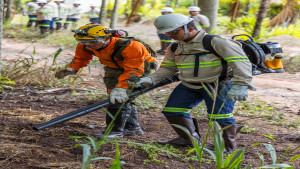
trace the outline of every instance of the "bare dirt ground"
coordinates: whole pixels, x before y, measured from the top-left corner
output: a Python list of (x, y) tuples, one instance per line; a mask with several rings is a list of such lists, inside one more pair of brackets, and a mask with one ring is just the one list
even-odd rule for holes
[[(0, 152), (0, 168), (7, 169), (23, 168), (28, 169), (80, 168), (82, 157), (81, 147), (75, 147), (76, 142), (69, 136), (83, 136), (92, 135), (105, 129), (105, 112), (100, 110), (65, 123), (40, 131), (34, 131), (32, 127), (58, 116), (88, 105), (95, 101), (88, 101), (82, 92), (78, 91), (79, 96), (74, 96), (71, 91), (45, 93), (30, 89), (30, 87), (18, 84), (13, 91), (7, 90), (0, 95), (0, 141), (1, 145)], [(257, 132), (243, 132), (238, 135), (237, 142), (239, 148), (246, 147), (245, 164), (254, 159), (251, 169), (259, 166), (258, 153), (263, 153), (265, 160), (265, 164), (271, 164), (271, 158), (264, 146), (250, 146), (255, 143), (270, 143), (276, 148), (278, 159), (283, 156), (288, 147), (293, 148), (300, 144), (299, 118), (300, 112), (300, 74), (279, 73), (277, 74), (264, 74), (254, 77), (254, 84), (258, 87), (258, 91), (250, 91), (249, 96), (250, 109), (262, 105), (273, 106), (275, 114), (282, 114), (279, 120), (287, 122), (298, 120), (298, 123), (288, 123), (273, 125), (266, 123), (270, 120), (263, 118), (252, 118), (242, 113), (237, 113), (236, 119), (251, 128), (255, 128)], [(127, 163), (122, 168), (189, 168), (188, 163), (195, 167), (199, 166), (196, 161), (187, 161), (182, 158), (176, 158), (170, 155), (158, 155), (159, 162), (154, 160), (144, 163), (149, 157), (146, 152), (125, 144), (120, 144), (121, 159)], [(168, 125), (157, 127), (168, 123), (159, 110), (155, 111), (140, 107), (139, 121), (145, 133), (142, 137), (132, 136), (123, 139), (127, 141), (134, 141), (142, 143), (150, 143), (159, 140), (166, 140), (176, 137), (175, 132)], [(20, 57), (28, 57), (36, 46), (36, 57), (46, 57), (56, 51), (57, 47), (48, 46), (40, 44), (33, 44), (22, 41), (18, 42), (13, 39), (3, 39), (2, 56), (3, 61), (14, 59)], [(299, 55), (300, 40), (289, 36), (278, 36), (270, 39), (278, 41), (282, 45), (285, 52), (284, 57), (290, 57)], [(125, 29), (131, 31), (136, 30), (134, 35), (148, 42), (158, 50), (158, 39), (152, 25), (140, 28), (137, 24)], [(99, 151), (97, 156), (115, 158), (115, 144), (105, 144)], [(66, 63), (71, 60), (74, 49), (63, 50), (58, 63)], [(91, 74), (84, 68), (83, 76), (96, 78), (102, 75), (103, 70), (98, 67), (93, 69)], [(109, 168), (112, 164), (110, 160), (101, 160), (94, 163), (96, 169)], [(300, 153), (299, 148), (281, 162), (292, 164), (296, 168), (300, 168), (300, 161), (288, 162), (290, 158)], [(157, 90), (152, 93), (167, 93), (173, 89), (176, 84), (172, 84)], [(199, 119), (200, 134), (204, 135), (208, 120)], [(151, 101), (160, 108), (162, 104), (160, 97), (154, 96)], [(208, 169), (216, 167), (210, 162), (206, 162), (201, 166)], [(179, 148), (185, 155), (189, 148)], [(236, 112), (242, 111), (237, 105)], [(259, 113), (265, 113), (263, 108)]]

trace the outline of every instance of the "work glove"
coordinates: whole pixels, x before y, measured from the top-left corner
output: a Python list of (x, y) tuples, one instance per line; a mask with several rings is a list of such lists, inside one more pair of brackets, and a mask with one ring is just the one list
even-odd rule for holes
[(152, 69), (157, 70), (158, 64), (155, 60), (154, 62), (151, 62), (150, 65), (150, 69)]
[(232, 101), (245, 101), (247, 99), (248, 95), (248, 86), (244, 85), (233, 85), (231, 89), (229, 91), (227, 97)]
[(70, 75), (74, 75), (78, 72), (74, 69), (72, 68), (66, 68), (59, 70), (55, 73), (55, 77), (59, 79), (64, 78), (66, 76)]
[(142, 84), (144, 86), (148, 86), (153, 84), (153, 82), (151, 77), (143, 77), (142, 79), (141, 77), (139, 81), (135, 83), (130, 81), (128, 83), (132, 86), (136, 88), (142, 87)]
[(127, 101), (129, 98), (126, 91), (128, 90), (124, 88), (115, 88), (113, 89), (112, 90), (110, 94), (110, 102), (113, 104), (117, 103), (115, 102), (117, 101), (118, 103), (122, 103)]

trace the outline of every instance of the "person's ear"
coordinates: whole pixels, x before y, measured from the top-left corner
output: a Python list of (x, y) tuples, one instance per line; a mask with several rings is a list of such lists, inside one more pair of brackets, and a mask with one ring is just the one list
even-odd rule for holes
[(189, 27), (188, 30), (188, 32), (193, 32), (195, 29), (193, 27)]

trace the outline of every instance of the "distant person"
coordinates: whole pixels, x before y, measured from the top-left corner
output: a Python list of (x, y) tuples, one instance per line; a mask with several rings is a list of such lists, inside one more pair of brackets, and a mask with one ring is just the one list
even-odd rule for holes
[(52, 20), (50, 22), (50, 33), (53, 33), (54, 29), (54, 23), (58, 16), (58, 5), (54, 2), (50, 1), (52, 0), (47, 0), (47, 5), (51, 7), (52, 9)]
[[(160, 39), (161, 45), (161, 49), (157, 50), (156, 53), (164, 55), (165, 53), (166, 48), (172, 43), (172, 39), (164, 34), (158, 34), (158, 35)], [(165, 15), (173, 13), (175, 11), (171, 8), (169, 7), (165, 7), (161, 9), (161, 15)]]
[(58, 6), (58, 16), (55, 21), (56, 25), (56, 30), (60, 30), (62, 27), (63, 18), (64, 19), (65, 19), (67, 15), (67, 8), (63, 2), (63, 0), (55, 0), (55, 2)]
[(90, 22), (91, 24), (98, 23), (99, 19), (100, 9), (98, 9), (96, 4), (95, 3), (91, 3), (93, 4), (90, 4), (90, 8), (91, 8), (88, 12), (88, 17), (90, 20)]
[(53, 11), (51, 7), (47, 5), (47, 0), (38, 0), (37, 3), (39, 6), (36, 13), (37, 13), (37, 22), (40, 29), (41, 35), (41, 36), (45, 36), (49, 30), (50, 26), (50, 23), (52, 19), (52, 13)]
[(33, 23), (35, 23), (37, 27), (36, 21), (37, 17), (36, 15), (36, 11), (39, 7), (39, 6), (36, 2), (36, 0), (32, 0), (31, 2), (26, 3), (25, 8), (24, 15), (28, 15), (29, 19), (28, 24), (27, 22), (27, 27), (31, 27)]
[(76, 26), (79, 19), (81, 19), (81, 10), (80, 5), (81, 5), (80, 1), (76, 0), (73, 3), (73, 7), (68, 10), (67, 20), (66, 21), (64, 25), (64, 29), (68, 29), (69, 24), (73, 23), (72, 24), (73, 28), (74, 27)]
[(209, 20), (206, 16), (200, 14), (201, 9), (199, 7), (195, 6), (192, 6), (188, 8), (188, 10), (190, 14), (189, 18), (190, 17), (194, 19), (193, 20), (195, 24), (197, 29), (199, 30), (203, 29), (203, 30), (207, 31), (207, 29), (210, 25), (210, 21)]

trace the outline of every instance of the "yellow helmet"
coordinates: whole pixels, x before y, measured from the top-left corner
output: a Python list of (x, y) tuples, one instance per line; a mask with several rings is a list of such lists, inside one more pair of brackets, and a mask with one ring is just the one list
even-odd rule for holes
[(112, 35), (111, 30), (108, 28), (99, 24), (88, 24), (84, 26), (83, 26), (76, 30), (71, 31), (75, 33), (74, 36), (78, 42), (84, 42), (84, 41), (88, 42), (95, 41), (93, 42), (98, 42), (102, 41), (102, 39), (113, 36)]

